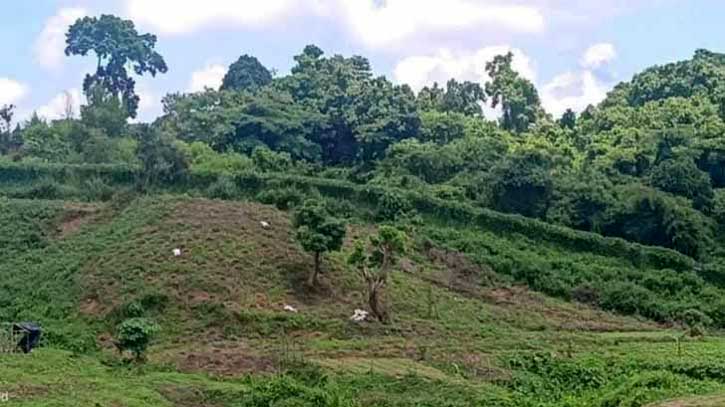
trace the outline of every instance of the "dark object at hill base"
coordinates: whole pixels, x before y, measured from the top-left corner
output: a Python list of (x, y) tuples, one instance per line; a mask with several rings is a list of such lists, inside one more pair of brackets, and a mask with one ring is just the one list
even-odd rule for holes
[(40, 326), (34, 323), (28, 322), (21, 323), (17, 323), (13, 325), (13, 330), (15, 334), (21, 334), (22, 336), (17, 345), (25, 354), (30, 353), (39, 343), (42, 332), (42, 330)]

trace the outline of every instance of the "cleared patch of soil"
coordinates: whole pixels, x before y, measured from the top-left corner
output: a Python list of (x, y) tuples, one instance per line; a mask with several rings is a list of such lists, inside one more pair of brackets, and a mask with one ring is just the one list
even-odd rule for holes
[(213, 347), (200, 350), (179, 352), (177, 356), (176, 365), (179, 370), (183, 372), (204, 372), (222, 376), (237, 376), (252, 373), (271, 373), (275, 371), (275, 363), (272, 358), (253, 354), (247, 347)]

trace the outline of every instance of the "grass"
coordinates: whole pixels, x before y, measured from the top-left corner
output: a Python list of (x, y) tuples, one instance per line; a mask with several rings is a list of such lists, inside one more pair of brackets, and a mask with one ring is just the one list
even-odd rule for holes
[[(725, 392), (725, 338), (716, 335), (698, 341), (683, 336), (680, 329), (635, 316), (622, 316), (590, 306), (546, 296), (517, 284), (516, 265), (530, 260), (533, 265), (557, 263), (564, 281), (587, 267), (626, 275), (646, 272), (623, 259), (563, 250), (553, 244), (532, 244), (519, 236), (427, 225), (411, 231), (419, 240), (391, 280), (386, 293), (393, 312), (393, 323), (385, 326), (370, 322), (359, 324), (348, 321), (355, 308), (366, 308), (361, 281), (344, 263), (354, 238), (373, 232), (374, 224), (351, 224), (344, 250), (325, 257), (322, 288), (310, 291), (303, 284), (313, 260), (295, 243), (288, 214), (265, 205), (162, 196), (142, 198), (125, 206), (88, 206), (58, 201), (2, 200), (4, 228), (40, 235), (39, 244), (23, 245), (23, 239), (0, 241), (8, 255), (0, 259), (0, 321), (37, 320), (45, 326), (47, 346), (30, 355), (0, 355), (0, 389), (20, 396), (12, 402), (29, 406), (74, 405), (149, 405), (282, 406), (285, 398), (297, 398), (298, 405), (425, 406), (642, 406), (655, 401)], [(110, 342), (116, 324), (138, 309), (163, 327), (149, 353), (149, 363), (143, 368), (121, 364)], [(295, 306), (297, 313), (284, 311), (285, 304)], [(183, 250), (180, 257), (172, 255), (175, 248)]]

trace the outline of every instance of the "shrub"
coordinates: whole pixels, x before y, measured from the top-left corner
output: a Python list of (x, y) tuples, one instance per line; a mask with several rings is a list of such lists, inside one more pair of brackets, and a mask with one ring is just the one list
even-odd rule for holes
[(385, 191), (380, 197), (378, 202), (377, 217), (380, 220), (395, 220), (402, 216), (407, 215), (413, 208), (412, 204), (404, 195), (395, 192)]
[(152, 338), (161, 328), (156, 323), (144, 318), (131, 318), (122, 322), (119, 326), (117, 332), (117, 341), (119, 349), (125, 351), (131, 351), (137, 360), (141, 360)]
[(235, 182), (234, 179), (228, 176), (222, 175), (213, 183), (209, 187), (206, 192), (206, 194), (209, 198), (227, 200), (232, 200), (238, 198), (240, 195), (240, 191)]
[(600, 301), (601, 294), (598, 290), (589, 284), (584, 283), (578, 285), (572, 289), (571, 294), (572, 299), (581, 303), (593, 305), (598, 305)]
[(99, 177), (94, 177), (86, 181), (85, 181), (82, 193), (83, 193), (85, 199), (89, 201), (107, 201), (111, 200), (115, 192), (113, 188), (107, 184), (104, 180)]
[(625, 314), (639, 314), (645, 316), (653, 316), (651, 311), (652, 297), (652, 293), (647, 289), (631, 282), (612, 282), (602, 291), (601, 306), (605, 309), (615, 311)]
[(264, 190), (257, 195), (257, 200), (266, 204), (274, 205), (281, 210), (287, 210), (301, 205), (307, 197), (313, 197), (317, 196), (316, 191), (307, 192), (294, 186), (289, 186), (285, 187), (281, 187)]

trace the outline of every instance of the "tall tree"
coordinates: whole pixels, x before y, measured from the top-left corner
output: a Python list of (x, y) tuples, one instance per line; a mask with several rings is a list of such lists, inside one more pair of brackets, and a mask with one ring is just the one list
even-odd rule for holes
[(295, 213), (293, 223), (297, 231), (296, 236), (297, 240), (305, 250), (314, 254), (314, 268), (308, 279), (308, 285), (313, 286), (319, 286), (319, 276), (321, 268), (321, 257), (325, 252), (341, 250), (346, 230), (343, 223), (329, 215), (321, 202), (312, 200), (307, 200), (299, 210)]
[(6, 154), (20, 147), (20, 141), (14, 135), (15, 132), (12, 131), (12, 124), (15, 106), (11, 104), (9, 105), (3, 105), (0, 109), (0, 154)]
[(447, 113), (458, 113), (473, 116), (482, 116), (483, 113), (481, 105), (486, 102), (486, 95), (484, 89), (477, 83), (467, 81), (461, 82), (452, 79), (447, 82), (445, 90), (439, 87), (438, 83), (434, 83), (433, 87), (426, 87), (421, 90), (418, 95), (418, 103), (422, 110), (434, 110)]
[(577, 119), (576, 114), (572, 109), (567, 109), (562, 115), (558, 122), (561, 127), (564, 128), (570, 129), (570, 130), (575, 128)]
[(389, 311), (382, 298), (382, 292), (388, 281), (391, 273), (400, 255), (406, 253), (407, 237), (403, 231), (391, 226), (381, 226), (377, 235), (369, 237), (369, 242), (358, 241), (353, 252), (347, 261), (357, 268), (367, 285), (368, 302), (373, 314), (380, 322), (387, 323), (390, 319)]
[(293, 74), (278, 81), (278, 86), (292, 95), (294, 100), (308, 109), (323, 114), (326, 126), (312, 135), (312, 141), (321, 146), (323, 159), (327, 163), (347, 163), (372, 160), (381, 157), (392, 142), (417, 135), (420, 124), (414, 95), (408, 86), (396, 86), (383, 77), (374, 79), (369, 61), (359, 55), (348, 58), (337, 55), (326, 58), (318, 47), (311, 45), (295, 58), (297, 65), (291, 69)]
[(250, 91), (255, 91), (270, 84), (273, 79), (272, 73), (253, 56), (243, 55), (237, 61), (232, 64), (223, 79), (221, 90)]
[(155, 50), (157, 39), (155, 35), (149, 34), (139, 34), (136, 30), (133, 22), (111, 15), (101, 15), (101, 17), (85, 17), (75, 22), (69, 29), (66, 35), (66, 55), (78, 55), (85, 56), (92, 51), (96, 55), (97, 61), (96, 73), (86, 75), (83, 85), (84, 90), (88, 95), (95, 86), (101, 86), (121, 99), (130, 117), (135, 118), (138, 110), (139, 98), (135, 92), (135, 80), (128, 75), (127, 67), (131, 68), (136, 75), (165, 73), (168, 69), (163, 57)]
[(505, 55), (499, 55), (486, 64), (486, 70), (491, 80), (485, 85), (486, 93), (491, 99), (491, 106), (495, 108), (500, 106), (503, 113), (501, 120), (502, 127), (507, 130), (519, 133), (527, 131), (537, 120), (542, 113), (541, 102), (537, 91), (533, 83), (522, 77), (512, 68), (513, 54), (510, 52)]

